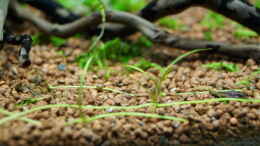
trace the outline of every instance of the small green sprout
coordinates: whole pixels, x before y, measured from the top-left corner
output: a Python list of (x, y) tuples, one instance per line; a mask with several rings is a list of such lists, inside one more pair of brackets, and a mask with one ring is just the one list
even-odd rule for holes
[(45, 99), (43, 98), (28, 98), (26, 99), (25, 99), (17, 103), (16, 106), (24, 106), (37, 103), (39, 101)]
[(150, 91), (150, 96), (151, 100), (155, 107), (158, 107), (160, 97), (164, 95), (163, 91), (162, 90), (162, 86), (163, 82), (167, 79), (168, 74), (173, 70), (172, 66), (174, 65), (184, 58), (188, 56), (196, 53), (202, 51), (207, 51), (211, 49), (196, 49), (183, 54), (178, 57), (174, 60), (165, 68), (157, 68), (161, 71), (160, 72), (158, 77), (153, 74), (149, 72), (147, 72), (140, 68), (136, 66), (127, 66), (130, 68), (137, 71), (144, 73), (154, 82), (154, 86)]
[(210, 69), (219, 70), (224, 70), (230, 72), (235, 72), (239, 71), (239, 67), (237, 65), (229, 63), (219, 62), (212, 62), (214, 63), (210, 63), (203, 65), (203, 66)]

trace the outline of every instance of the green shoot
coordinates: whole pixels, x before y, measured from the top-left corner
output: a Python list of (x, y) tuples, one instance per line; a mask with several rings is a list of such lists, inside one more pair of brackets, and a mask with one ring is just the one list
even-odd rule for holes
[(155, 105), (156, 107), (159, 102), (159, 98), (160, 98), (162, 94), (163, 96), (162, 89), (162, 85), (163, 81), (165, 81), (169, 73), (174, 69), (171, 67), (186, 57), (193, 54), (198, 53), (196, 52), (207, 51), (211, 49), (195, 49), (197, 50), (193, 50), (183, 54), (178, 57), (174, 60), (165, 68), (160, 71), (159, 77), (153, 80), (154, 82), (154, 89), (153, 87), (150, 93), (150, 96), (152, 101)]
[[(83, 0), (83, 5), (89, 8), (91, 12), (95, 11), (100, 10), (100, 6), (103, 7), (105, 7), (105, 3), (103, 1), (99, 0)], [(99, 5), (102, 3), (103, 6)]]
[(156, 118), (168, 120), (183, 122), (188, 122), (188, 120), (182, 118), (178, 118), (173, 116), (160, 115), (156, 114), (145, 113), (133, 112), (113, 112), (115, 113), (111, 113), (101, 114), (96, 116), (90, 117), (87, 119), (81, 119), (83, 118), (76, 119), (68, 123), (68, 124), (83, 123), (89, 123), (94, 121), (100, 119), (108, 117), (121, 116), (132, 116), (139, 117), (152, 118)]
[(256, 103), (260, 103), (260, 100), (258, 99), (241, 98), (240, 98), (214, 98), (210, 99), (198, 100), (186, 101), (182, 101), (169, 103), (159, 104), (156, 106), (160, 108), (163, 107), (167, 107), (177, 105), (195, 104), (206, 104), (204, 103), (210, 104), (208, 103), (222, 102), (233, 101), (242, 102), (251, 103), (249, 102)]
[(124, 94), (130, 96), (136, 96), (133, 94), (127, 93), (122, 91), (110, 88), (97, 86), (84, 86), (86, 85), (82, 86), (78, 86), (74, 85), (75, 86), (49, 86), (49, 89), (71, 89), (75, 88), (76, 89), (80, 88), (87, 89), (97, 89), (105, 91), (111, 91), (109, 92)]
[(43, 98), (28, 98), (26, 99), (25, 99), (17, 103), (16, 106), (24, 106), (37, 103), (39, 101), (45, 99)]
[[(178, 57), (165, 68), (161, 68), (160, 66), (160, 72), (159, 77), (155, 77), (151, 74), (149, 74), (150, 78), (154, 81), (154, 87), (151, 89), (150, 93), (150, 97), (153, 104), (154, 103), (155, 107), (158, 103), (159, 97), (163, 95), (161, 87), (163, 82), (167, 77), (167, 76), (171, 71), (172, 70), (171, 66), (175, 64), (184, 58), (192, 54), (196, 53), (200, 51), (205, 51), (210, 49), (198, 49), (186, 53)], [(127, 66), (130, 68), (134, 70), (148, 74), (147, 72), (143, 71), (143, 69), (137, 66)]]
[[(80, 79), (80, 85), (78, 89), (78, 96), (77, 101), (80, 111), (80, 115), (82, 116), (84, 116), (82, 112), (82, 104), (84, 96), (83, 86), (85, 85), (85, 80), (87, 73), (88, 70), (92, 62), (93, 58), (93, 56), (91, 56), (85, 60), (83, 73), (81, 74)], [(102, 24), (103, 24), (106, 22), (106, 17), (105, 8), (106, 10), (104, 3), (100, 0), (98, 0), (99, 5), (98, 5), (97, 9), (100, 11), (102, 18)], [(105, 26), (103, 25), (100, 33), (97, 37), (93, 42), (89, 48), (90, 52), (96, 47), (98, 43), (101, 39), (103, 35), (105, 30)], [(81, 117), (83, 118), (85, 117)]]
[[(41, 123), (41, 122), (34, 120), (24, 117), (19, 118), (23, 121), (36, 125), (39, 125), (40, 127)], [(11, 116), (15, 114), (15, 113), (10, 112), (5, 110), (1, 108), (0, 109), (0, 113), (4, 115)]]
[[(177, 105), (194, 104), (201, 104), (218, 102), (222, 102), (233, 101), (251, 103), (260, 103), (260, 101), (259, 99), (255, 99), (233, 98), (215, 98), (211, 99), (198, 100), (190, 101), (178, 101), (170, 103), (159, 104), (158, 102), (157, 106), (158, 108), (169, 107)], [(33, 109), (26, 110), (22, 112), (16, 113), (13, 114), (7, 117), (0, 119), (0, 125), (1, 125), (7, 122), (22, 118), (23, 117), (31, 113), (38, 111), (45, 110), (53, 108), (76, 108), (76, 109), (80, 107), (78, 105), (68, 104), (50, 104), (52, 105), (47, 105), (31, 108)], [(136, 109), (154, 106), (154, 103), (147, 103), (145, 104), (138, 105), (132, 106), (99, 106), (87, 105), (85, 106), (83, 105), (79, 108), (84, 109), (88, 109), (105, 110), (109, 109), (118, 110), (125, 110)]]
[(165, 68), (163, 68), (156, 66), (160, 71), (159, 77), (156, 77), (152, 74), (148, 72), (145, 72), (140, 66), (128, 65), (127, 67), (132, 70), (134, 70), (147, 74), (154, 83), (154, 87), (152, 88), (150, 92), (150, 97), (153, 104), (154, 102), (155, 108), (159, 102), (159, 98), (163, 95), (162, 88), (163, 81), (165, 81), (168, 75), (172, 70), (172, 66), (174, 65), (184, 58), (195, 53), (202, 51), (207, 51), (211, 49), (197, 49), (192, 51), (191, 51), (179, 56), (173, 61)]
[(190, 51), (179, 56), (174, 60), (160, 73), (160, 78), (161, 76), (163, 80), (165, 80), (167, 76), (172, 70), (172, 66), (174, 65), (185, 58), (193, 54), (204, 51), (208, 51), (212, 49), (196, 49), (191, 51)]
[(210, 63), (203, 65), (203, 66), (209, 69), (220, 70), (224, 70), (230, 72), (236, 72), (240, 70), (239, 67), (234, 64), (221, 62), (212, 62), (214, 63)]

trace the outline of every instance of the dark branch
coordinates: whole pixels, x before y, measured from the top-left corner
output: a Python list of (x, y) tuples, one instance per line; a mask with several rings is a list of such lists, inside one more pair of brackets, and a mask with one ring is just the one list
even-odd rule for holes
[(66, 9), (61, 5), (53, 0), (20, 0), (18, 1), (26, 3), (42, 11), (48, 16), (50, 17), (53, 22), (56, 22), (62, 24), (68, 23), (76, 20), (81, 17), (77, 15), (72, 13), (72, 12)]
[[(245, 0), (154, 0), (148, 4), (145, 8), (140, 11), (138, 15), (143, 18), (152, 22), (166, 16), (171, 15), (177, 14), (187, 9), (188, 8), (195, 6), (200, 6), (214, 11), (239, 23), (260, 34), (260, 9), (255, 7), (251, 4)], [(113, 32), (113, 35), (123, 36), (127, 36), (135, 32), (136, 32), (136, 30), (127, 26), (118, 26), (117, 28), (115, 27), (106, 27), (106, 31), (111, 32)], [(96, 31), (99, 31), (99, 28), (97, 28)]]
[[(260, 9), (255, 7), (246, 0), (153, 0), (143, 9), (138, 13), (139, 16), (145, 19), (153, 22), (159, 19), (168, 15), (172, 15), (177, 14), (191, 7), (196, 6), (206, 7), (204, 8), (210, 9), (227, 17), (249, 28), (258, 33), (260, 33), (260, 27), (258, 27), (260, 23)], [(49, 16), (53, 18), (54, 22), (63, 23), (69, 23), (81, 17), (76, 15), (62, 7), (60, 4), (52, 0), (19, 0), (26, 2), (31, 5), (36, 7), (41, 10)], [(110, 25), (106, 25), (106, 31), (105, 35), (113, 36), (117, 35), (118, 36), (127, 36), (137, 31), (135, 29), (128, 26), (118, 25), (108, 24)], [(96, 27), (87, 30), (88, 35), (93, 35), (100, 32), (100, 27)], [(64, 14), (58, 12), (66, 12), (64, 17)]]
[(0, 0), (0, 42), (3, 41), (3, 28), (4, 26), (7, 13), (9, 4), (9, 0)]
[[(200, 48), (212, 48), (216, 52), (223, 53), (239, 57), (248, 57), (256, 59), (260, 58), (260, 45), (235, 45), (223, 43), (214, 42), (199, 40), (192, 40), (178, 37), (170, 34), (160, 29), (150, 22), (138, 16), (128, 13), (124, 12), (112, 11), (106, 11), (106, 18), (107, 22), (120, 23), (135, 29), (141, 32), (153, 41), (159, 43), (170, 46), (176, 48), (187, 49), (185, 50)], [(94, 25), (95, 26), (101, 24), (101, 16), (98, 12), (90, 16), (86, 16), (74, 22), (68, 24), (62, 25), (53, 24), (43, 19), (36, 16), (27, 9), (22, 7), (13, 0), (11, 6), (16, 12), (18, 16), (31, 22), (35, 24), (39, 28), (45, 32), (51, 34), (62, 37), (68, 37), (74, 34), (83, 30), (86, 31)]]

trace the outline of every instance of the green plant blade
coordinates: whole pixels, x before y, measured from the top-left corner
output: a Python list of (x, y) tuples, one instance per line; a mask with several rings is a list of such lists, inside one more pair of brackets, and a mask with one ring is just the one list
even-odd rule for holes
[[(40, 127), (41, 123), (41, 122), (34, 120), (24, 117), (19, 118), (24, 121), (35, 125), (39, 125)], [(0, 109), (0, 113), (5, 114), (3, 115), (11, 116), (15, 114), (15, 113), (10, 112), (1, 108)]]
[[(74, 108), (78, 109), (79, 107), (82, 109), (91, 109), (104, 110), (108, 109), (119, 110), (125, 110), (143, 108), (148, 107), (152, 107), (155, 105), (152, 103), (145, 103), (147, 104), (143, 104), (134, 106), (95, 106), (89, 105), (83, 106), (85, 105), (80, 106), (75, 104), (58, 104), (48, 105), (36, 107), (26, 111), (13, 114), (8, 117), (7, 117), (0, 119), (0, 125), (10, 121), (15, 120), (34, 112), (43, 110), (47, 109), (56, 108), (66, 107), (67, 108)], [(199, 100), (189, 101), (179, 101), (170, 103), (158, 104), (157, 105), (158, 108), (167, 107), (176, 105), (191, 104), (202, 104), (216, 102), (234, 101), (241, 102), (245, 102), (260, 103), (260, 99), (251, 99), (229, 98), (219, 98), (215, 99), (216, 98), (212, 99)]]
[(178, 118), (173, 116), (169, 116), (154, 114), (147, 113), (133, 112), (117, 112), (115, 113), (110, 113), (102, 114), (95, 116), (84, 119), (81, 118), (77, 119), (74, 120), (68, 123), (69, 124), (80, 123), (88, 122), (86, 123), (92, 122), (96, 120), (108, 117), (121, 116), (133, 116), (138, 117), (153, 118), (157, 118), (161, 119), (177, 121), (182, 122), (187, 122), (187, 120), (182, 118)]

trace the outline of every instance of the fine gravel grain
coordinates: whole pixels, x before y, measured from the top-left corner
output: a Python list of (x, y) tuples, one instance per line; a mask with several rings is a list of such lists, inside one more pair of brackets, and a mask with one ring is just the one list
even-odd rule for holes
[[(177, 105), (154, 109), (149, 108), (131, 109), (125, 112), (133, 112), (154, 113), (162, 115), (174, 116), (187, 119), (189, 122), (182, 122), (150, 118), (128, 116), (124, 117), (110, 117), (96, 120), (90, 123), (80, 123), (69, 125), (65, 124), (83, 115), (89, 117), (105, 113), (120, 112), (112, 109), (102, 110), (91, 109), (83, 110), (68, 108), (52, 108), (31, 113), (25, 117), (42, 122), (40, 126), (35, 125), (19, 120), (11, 121), (0, 126), (0, 146), (19, 145), (19, 146), (34, 145), (68, 146), (73, 145), (97, 145), (101, 146), (118, 145), (176, 145), (180, 144), (215, 145), (260, 145), (259, 139), (260, 123), (260, 103), (250, 103), (232, 101), (228, 102), (218, 102), (203, 104), (197, 104)], [(78, 104), (79, 89), (50, 89), (49, 86), (74, 85), (80, 85), (79, 78), (83, 71), (74, 61), (75, 57), (86, 50), (88, 44), (86, 40), (75, 38), (70, 38), (66, 46), (62, 48), (57, 48), (49, 44), (33, 46), (31, 54), (32, 64), (29, 68), (20, 68), (16, 57), (17, 51), (11, 47), (7, 47), (0, 52), (0, 107), (10, 112), (20, 112), (36, 107), (51, 104)], [(250, 59), (243, 60), (212, 54), (200, 53), (186, 58), (175, 66), (173, 71), (169, 74), (162, 87), (165, 96), (160, 99), (160, 103), (209, 99), (218, 98), (208, 93), (198, 94), (177, 94), (181, 92), (193, 92), (206, 91), (210, 89), (216, 90), (233, 89), (239, 89), (251, 99), (260, 99), (260, 75), (254, 76), (248, 86), (236, 84), (248, 77), (259, 68), (259, 64), (254, 60)], [(112, 71), (110, 77), (106, 78), (106, 70), (102, 69), (88, 72), (86, 78), (86, 85), (92, 85), (100, 87), (106, 87), (137, 95), (133, 96), (104, 90), (100, 88), (84, 89), (81, 104), (101, 106), (107, 105), (126, 106), (143, 104), (151, 102), (148, 91), (153, 87), (153, 83), (145, 74), (138, 72), (127, 72), (121, 63), (112, 62), (109, 67)], [(201, 38), (205, 28), (196, 23), (202, 18), (203, 13), (193, 17), (189, 15), (204, 9), (189, 10), (177, 16), (191, 28), (187, 31), (173, 30), (174, 33), (197, 38)], [(183, 52), (175, 49), (155, 45), (153, 53), (162, 53), (164, 58), (148, 58), (163, 64), (167, 64)], [(205, 68), (203, 64), (219, 61), (235, 64), (241, 69), (237, 72), (229, 72), (222, 70), (213, 70)], [(213, 39), (222, 41), (241, 42), (237, 40), (229, 33), (232, 26), (228, 25), (221, 29), (214, 30)], [(31, 97), (40, 99), (40, 101), (21, 106), (16, 105)], [(155, 69), (147, 70), (154, 74), (159, 74)], [(63, 54), (57, 53), (61, 49), (65, 52)], [(0, 119), (7, 116), (0, 113)], [(129, 63), (136, 63), (134, 59)], [(257, 36), (256, 41), (260, 39)]]

